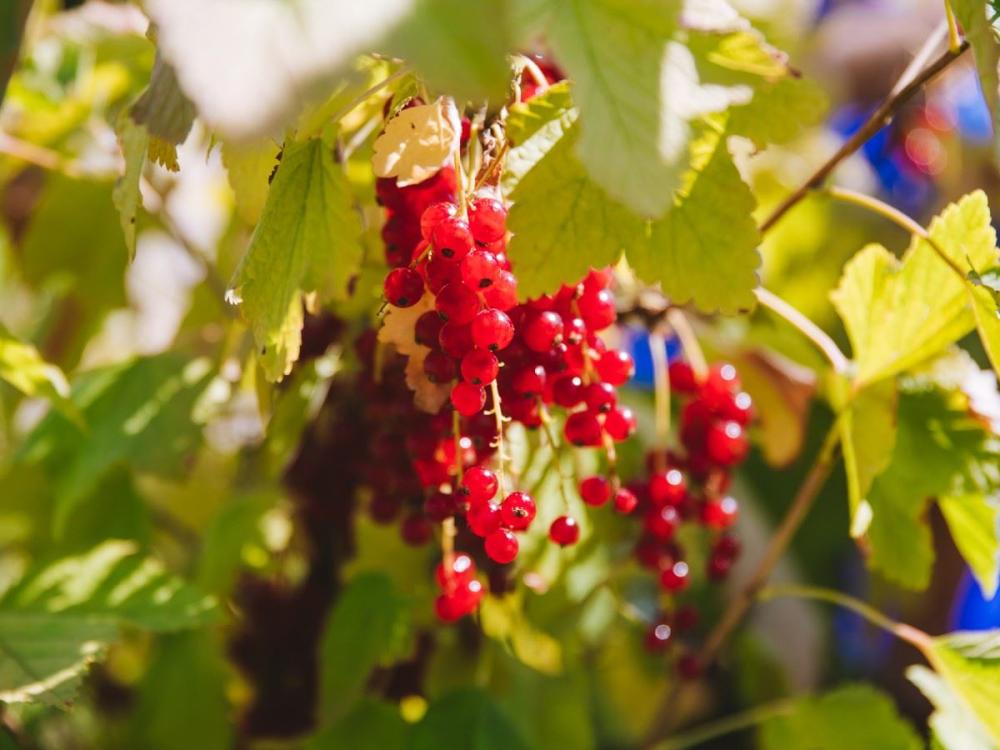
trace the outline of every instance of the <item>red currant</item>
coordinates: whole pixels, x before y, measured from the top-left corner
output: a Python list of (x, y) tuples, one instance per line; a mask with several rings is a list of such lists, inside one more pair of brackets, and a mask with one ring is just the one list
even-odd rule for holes
[(459, 261), (471, 252), (474, 247), (474, 240), (467, 220), (457, 216), (452, 216), (441, 221), (432, 230), (432, 242), (438, 253), (445, 258), (453, 262)]
[(450, 399), (456, 411), (462, 416), (469, 417), (479, 413), (486, 404), (486, 390), (481, 386), (462, 381), (454, 385), (450, 395)]
[(585, 391), (584, 398), (586, 404), (589, 409), (596, 412), (605, 413), (609, 412), (617, 403), (617, 397), (615, 389), (610, 383), (602, 382), (595, 382), (587, 386)]
[(461, 363), (461, 373), (465, 380), (476, 385), (488, 385), (495, 380), (499, 371), (499, 363), (495, 355), (486, 350), (474, 349), (463, 357)]
[(478, 502), (471, 502), (466, 516), (469, 527), (477, 536), (485, 537), (501, 527), (502, 521), (499, 504), (488, 501), (480, 501)]
[(459, 324), (452, 321), (443, 322), (438, 334), (438, 345), (441, 350), (452, 358), (459, 359), (473, 350), (475, 346), (472, 335), (471, 324)]
[(663, 506), (649, 511), (644, 520), (644, 525), (647, 531), (656, 538), (661, 540), (666, 541), (672, 538), (676, 532), (681, 520), (676, 510), (670, 506)]
[(417, 271), (409, 268), (396, 268), (389, 272), (384, 281), (384, 294), (391, 305), (402, 308), (409, 307), (417, 303), (423, 295), (424, 285), (423, 279)]
[(496, 495), (499, 483), (495, 473), (489, 469), (481, 466), (474, 466), (466, 470), (463, 476), (461, 484), (468, 494), (470, 502), (473, 503), (491, 500)]
[(633, 435), (637, 428), (637, 421), (633, 412), (630, 408), (623, 406), (617, 406), (610, 411), (606, 416), (604, 424), (605, 431), (617, 442), (622, 441)]
[(709, 427), (706, 438), (706, 450), (709, 457), (713, 462), (721, 466), (731, 466), (745, 460), (749, 447), (748, 442), (739, 423), (734, 421), (727, 421), (713, 424)]
[(428, 542), (432, 535), (432, 527), (430, 522), (422, 513), (416, 513), (406, 517), (403, 522), (400, 530), (403, 540), (408, 544), (412, 546), (419, 546)]
[(463, 258), (459, 264), (460, 276), (462, 282), (472, 289), (479, 290), (484, 290), (494, 285), (501, 271), (500, 267), (494, 255), (484, 250), (474, 250)]
[(524, 531), (529, 527), (536, 514), (536, 505), (531, 496), (523, 492), (513, 492), (505, 498), (500, 507), (503, 525), (514, 531)]
[(550, 526), (549, 533), (550, 539), (561, 546), (569, 546), (574, 544), (578, 541), (580, 533), (579, 527), (576, 521), (572, 517), (563, 515), (555, 519)]
[(727, 496), (720, 499), (713, 499), (707, 500), (701, 505), (700, 516), (701, 522), (707, 527), (717, 530), (723, 530), (729, 527), (735, 522), (738, 512), (738, 503), (734, 498)]
[(595, 447), (601, 445), (603, 440), (601, 424), (593, 413), (589, 411), (582, 411), (568, 415), (564, 427), (564, 435), (569, 442), (579, 447)]
[(507, 210), (502, 202), (493, 198), (478, 198), (472, 202), (469, 208), (469, 222), (473, 235), (478, 242), (485, 243), (495, 242), (504, 238), (506, 231), (506, 222)]
[(599, 476), (594, 476), (584, 479), (580, 484), (580, 493), (582, 498), (585, 503), (591, 506), (600, 506), (608, 502), (611, 496), (611, 484), (605, 477)]
[(519, 548), (517, 537), (509, 530), (500, 528), (492, 532), (485, 538), (484, 547), (487, 555), (494, 561), (500, 564), (506, 564), (511, 562), (516, 558)]
[(498, 274), (494, 283), (484, 291), (483, 295), (486, 302), (489, 306), (505, 311), (509, 310), (517, 304), (517, 284), (516, 279), (510, 271), (504, 270)]
[(440, 588), (446, 591), (451, 588), (472, 581), (476, 571), (474, 562), (468, 555), (459, 553), (452, 555), (450, 568), (446, 568), (444, 560), (437, 565), (435, 572), (436, 580)]
[(678, 561), (661, 571), (660, 580), (660, 584), (663, 589), (669, 592), (677, 592), (686, 588), (689, 582), (689, 569), (687, 563), (683, 561)]
[(651, 501), (658, 506), (668, 505), (677, 506), (684, 500), (687, 494), (687, 489), (683, 475), (678, 469), (671, 469), (665, 472), (653, 474), (649, 479), (648, 487)]
[(626, 352), (613, 349), (609, 349), (601, 354), (594, 363), (600, 378), (614, 386), (620, 386), (624, 384), (632, 377), (634, 370), (634, 362), (631, 356)]
[(672, 630), (669, 624), (662, 620), (653, 624), (647, 632), (645, 643), (647, 649), (654, 652), (661, 651), (667, 648), (671, 642)]
[(553, 346), (561, 341), (563, 330), (562, 319), (556, 312), (544, 311), (529, 317), (524, 323), (520, 332), (525, 345), (533, 351), (541, 353), (548, 352)]
[(458, 206), (453, 203), (447, 202), (438, 202), (430, 205), (424, 210), (420, 216), (420, 233), (424, 240), (431, 241), (433, 229), (444, 220), (454, 217), (458, 214)]
[(546, 370), (540, 365), (531, 366), (527, 365), (516, 370), (511, 377), (511, 386), (518, 395), (523, 396), (540, 396), (544, 390), (546, 381)]
[(577, 405), (583, 400), (585, 392), (585, 387), (581, 378), (576, 375), (565, 375), (558, 378), (553, 385), (553, 399), (556, 404), (565, 408), (571, 408)]
[(622, 487), (615, 492), (614, 501), (615, 510), (620, 513), (625, 514), (631, 513), (638, 506), (638, 499), (632, 491), (626, 488)]
[(472, 340), (477, 347), (494, 351), (502, 350), (510, 344), (514, 336), (514, 326), (507, 314), (495, 308), (488, 308), (480, 311), (473, 319), (471, 325)]
[(447, 383), (453, 380), (456, 374), (456, 369), (454, 360), (449, 356), (443, 352), (437, 351), (431, 351), (424, 360), (423, 365), (423, 369), (429, 380), (435, 383)]
[(433, 311), (427, 311), (420, 316), (415, 323), (414, 336), (417, 343), (433, 349), (439, 347), (439, 335), (442, 327), (445, 323), (437, 313)]
[(613, 296), (611, 292), (605, 289), (601, 289), (594, 292), (586, 292), (578, 301), (578, 308), (581, 316), (590, 330), (599, 331), (605, 329), (615, 322), (617, 315)]
[(459, 324), (465, 324), (470, 323), (480, 309), (480, 302), (476, 293), (464, 284), (452, 282), (446, 285), (438, 292), (435, 301), (435, 306), (440, 315), (446, 320)]

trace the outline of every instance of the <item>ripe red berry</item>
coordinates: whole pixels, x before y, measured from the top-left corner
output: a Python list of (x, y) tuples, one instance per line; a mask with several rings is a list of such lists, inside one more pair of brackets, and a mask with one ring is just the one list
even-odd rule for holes
[(517, 369), (511, 376), (511, 386), (518, 395), (523, 396), (536, 396), (541, 395), (544, 390), (546, 381), (546, 370), (540, 365), (531, 366), (526, 365)]
[(720, 416), (725, 419), (737, 422), (742, 426), (746, 426), (751, 420), (753, 412), (752, 405), (752, 399), (748, 393), (742, 391), (735, 394), (731, 394), (729, 398), (724, 401), (719, 412)]
[(440, 491), (435, 491), (424, 501), (424, 513), (431, 521), (440, 523), (455, 514), (458, 508), (456, 495), (446, 494)]
[(456, 369), (454, 360), (449, 356), (443, 352), (437, 351), (431, 351), (424, 360), (423, 365), (423, 369), (429, 380), (435, 383), (447, 383), (453, 380), (456, 374)]
[(483, 595), (483, 586), (477, 579), (472, 579), (455, 587), (454, 591), (444, 593), (438, 596), (435, 602), (435, 609), (439, 618), (446, 622), (453, 622), (472, 612), (478, 605)]
[(709, 579), (717, 582), (725, 579), (728, 575), (734, 562), (733, 559), (722, 555), (714, 554), (709, 557), (706, 567), (706, 574)]
[(679, 394), (688, 395), (694, 395), (698, 390), (698, 384), (692, 367), (686, 361), (680, 360), (675, 360), (669, 364), (668, 373), (671, 390)]
[(562, 546), (569, 546), (574, 544), (578, 541), (580, 532), (578, 524), (572, 517), (563, 515), (555, 519), (550, 526), (549, 532), (549, 536), (552, 541)]
[(465, 256), (459, 264), (460, 277), (463, 283), (475, 290), (484, 290), (492, 286), (496, 281), (501, 271), (499, 264), (495, 256), (487, 251), (477, 249)]
[(515, 535), (508, 529), (499, 528), (493, 531), (485, 538), (484, 547), (486, 554), (494, 561), (500, 564), (506, 564), (511, 562), (516, 558), (519, 548), (519, 544)]
[(438, 348), (439, 344), (439, 335), (442, 327), (445, 323), (437, 313), (433, 311), (427, 311), (420, 316), (415, 323), (414, 332), (415, 341), (419, 344), (432, 348)]
[(663, 569), (660, 576), (660, 584), (663, 589), (669, 592), (677, 592), (686, 588), (689, 582), (689, 569), (687, 563), (683, 561), (677, 561), (670, 566)]
[(560, 342), (563, 334), (563, 325), (561, 317), (557, 313), (550, 311), (544, 311), (531, 315), (524, 321), (520, 330), (521, 336), (526, 346), (533, 351), (543, 353), (550, 351), (554, 345)]
[(608, 502), (611, 496), (611, 484), (608, 479), (602, 476), (592, 476), (583, 480), (580, 484), (579, 490), (582, 498), (585, 503), (591, 506), (600, 506)]
[(421, 513), (416, 513), (406, 517), (403, 522), (400, 528), (402, 538), (408, 544), (412, 546), (419, 546), (425, 544), (431, 539), (432, 533), (432, 527), (430, 521)]
[(733, 560), (739, 555), (740, 549), (740, 545), (738, 539), (730, 535), (726, 534), (719, 537), (714, 544), (712, 550), (712, 554), (723, 556)]
[(474, 247), (474, 240), (467, 220), (456, 215), (443, 220), (434, 227), (432, 233), (432, 243), (436, 251), (445, 258), (456, 263), (470, 253)]
[(662, 620), (653, 624), (647, 632), (645, 643), (647, 649), (654, 652), (662, 651), (668, 647), (671, 643), (672, 629), (668, 623)]
[(516, 279), (510, 271), (504, 270), (498, 274), (494, 283), (483, 292), (484, 299), (489, 306), (505, 311), (509, 310), (517, 304), (517, 284)]
[(499, 363), (495, 355), (487, 350), (476, 349), (463, 356), (461, 363), (461, 373), (465, 380), (476, 385), (488, 385), (495, 380), (499, 371)]
[(435, 306), (440, 315), (446, 320), (459, 324), (465, 324), (470, 323), (480, 309), (479, 299), (475, 292), (463, 284), (454, 282), (446, 285), (438, 292), (435, 301)]
[(417, 303), (423, 295), (424, 285), (423, 279), (416, 270), (404, 267), (393, 269), (386, 277), (384, 283), (384, 294), (389, 303), (397, 307), (404, 308), (409, 307)]
[(564, 435), (569, 442), (579, 447), (595, 447), (601, 445), (603, 440), (602, 427), (595, 414), (589, 411), (582, 411), (568, 415), (564, 427)]
[(588, 408), (593, 411), (603, 413), (609, 412), (617, 403), (617, 397), (615, 389), (610, 383), (602, 382), (594, 382), (587, 386), (584, 395), (584, 400)]
[(463, 476), (461, 485), (468, 492), (470, 503), (474, 503), (491, 500), (496, 495), (498, 488), (498, 480), (494, 472), (487, 468), (480, 466), (474, 466), (466, 470)]
[(553, 399), (556, 404), (565, 408), (571, 408), (579, 404), (584, 399), (585, 387), (581, 378), (576, 375), (565, 375), (558, 378), (553, 385)]
[(687, 489), (683, 474), (678, 469), (671, 469), (665, 472), (653, 474), (649, 479), (648, 488), (651, 501), (658, 506), (669, 505), (677, 507), (687, 496)]
[(715, 363), (710, 369), (704, 383), (700, 386), (698, 394), (700, 399), (704, 401), (712, 413), (720, 413), (725, 407), (731, 396), (740, 390), (740, 381), (735, 367), (728, 363)]
[(482, 411), (486, 401), (486, 393), (484, 387), (461, 381), (453, 386), (450, 396), (451, 403), (459, 414), (466, 417), (470, 417)]
[(681, 520), (676, 510), (670, 505), (651, 509), (644, 518), (644, 526), (651, 535), (662, 541), (670, 540), (674, 536)]
[(473, 319), (471, 324), (471, 331), (472, 339), (476, 347), (493, 351), (505, 349), (511, 342), (514, 336), (514, 326), (507, 314), (495, 308), (488, 308), (480, 311)]
[(614, 386), (620, 386), (626, 383), (632, 376), (634, 372), (634, 361), (628, 353), (620, 350), (608, 349), (597, 358), (595, 365), (600, 378)]
[(633, 435), (637, 428), (637, 421), (633, 412), (629, 407), (623, 406), (616, 406), (605, 416), (604, 429), (616, 442), (622, 441)]
[(478, 242), (485, 243), (495, 242), (504, 238), (506, 231), (506, 225), (507, 209), (501, 201), (493, 198), (478, 198), (472, 202), (469, 208), (469, 222), (473, 235)]
[(709, 458), (715, 463), (721, 466), (732, 466), (744, 460), (750, 447), (740, 424), (734, 421), (713, 423), (708, 429), (706, 439), (706, 450)]
[(620, 513), (625, 514), (631, 513), (638, 506), (638, 499), (632, 491), (626, 488), (622, 487), (615, 492), (614, 501), (615, 510)]
[(571, 345), (577, 345), (586, 340), (588, 336), (588, 330), (585, 322), (579, 317), (563, 318), (564, 329), (563, 334), (564, 340)]
[(722, 498), (706, 500), (702, 505), (700, 511), (700, 519), (703, 525), (716, 530), (723, 530), (731, 526), (735, 521), (738, 514), (738, 504), (736, 500), (728, 495)]
[(501, 527), (502, 521), (499, 504), (488, 501), (481, 501), (477, 502), (471, 502), (466, 516), (469, 527), (477, 536), (485, 537)]
[(679, 606), (674, 615), (674, 625), (676, 630), (681, 633), (690, 631), (697, 627), (699, 620), (698, 610), (694, 606), (688, 605)]
[(505, 498), (500, 507), (503, 526), (515, 531), (524, 531), (529, 527), (536, 514), (536, 505), (531, 496), (523, 492), (512, 492)]
[(424, 210), (420, 216), (420, 233), (424, 240), (431, 241), (433, 229), (444, 220), (454, 217), (458, 214), (458, 206), (450, 202), (438, 202), (430, 205)]
[(476, 571), (474, 562), (468, 555), (460, 553), (452, 555), (450, 568), (446, 568), (444, 559), (436, 566), (435, 577), (440, 588), (446, 591), (472, 580)]
[(436, 296), (445, 285), (461, 282), (461, 277), (459, 268), (456, 264), (449, 262), (437, 255), (428, 260), (422, 266), (428, 289)]
[(459, 324), (452, 321), (443, 321), (438, 334), (438, 347), (449, 356), (456, 359), (460, 359), (476, 347), (472, 337), (471, 324)]
[(581, 316), (590, 330), (598, 331), (603, 330), (614, 323), (617, 316), (613, 294), (604, 288), (594, 292), (585, 292), (578, 301), (578, 308)]

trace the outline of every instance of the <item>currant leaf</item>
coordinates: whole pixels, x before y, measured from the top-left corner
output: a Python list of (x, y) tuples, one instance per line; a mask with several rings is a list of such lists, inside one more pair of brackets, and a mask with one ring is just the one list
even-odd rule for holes
[(948, 684), (965, 705), (969, 707), (982, 724), (994, 743), (1000, 743), (1000, 630), (987, 630), (979, 632), (958, 632), (934, 638), (930, 647), (925, 653), (935, 670)]
[(149, 134), (145, 127), (138, 124), (125, 113), (118, 118), (117, 134), (125, 165), (124, 172), (116, 182), (112, 192), (112, 200), (119, 213), (120, 221), (130, 260), (134, 259), (136, 250), (136, 224), (138, 211), (141, 206), (140, 182), (149, 144)]
[(928, 722), (936, 742), (932, 747), (947, 750), (962, 750), (991, 747), (992, 743), (986, 729), (969, 707), (941, 677), (932, 670), (920, 665), (913, 665), (906, 670), (906, 676), (924, 695), (932, 704), (935, 709)]
[(1000, 576), (1000, 541), (997, 531), (1000, 520), (1000, 509), (996, 501), (982, 494), (939, 497), (938, 504), (955, 544), (972, 571), (986, 600), (991, 600), (996, 593)]

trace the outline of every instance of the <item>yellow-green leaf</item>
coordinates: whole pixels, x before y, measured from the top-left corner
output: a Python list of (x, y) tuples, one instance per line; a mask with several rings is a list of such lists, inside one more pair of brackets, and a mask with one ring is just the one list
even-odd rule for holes
[(287, 146), (274, 179), (259, 223), (234, 278), (229, 298), (241, 305), (241, 313), (252, 329), (261, 364), (268, 379), (276, 382), (289, 373), (299, 354), (305, 306), (316, 296), (321, 302), (345, 296), (348, 282), (359, 267), (362, 254), (359, 222), (353, 208), (348, 183), (341, 168), (334, 163), (329, 146), (319, 138)]
[(563, 136), (577, 118), (577, 111), (573, 105), (568, 82), (561, 82), (551, 86), (528, 101), (511, 106), (507, 121), (506, 133), (511, 146), (504, 167), (502, 182), (505, 191), (510, 192), (514, 190), (518, 182), (530, 171)]
[(262, 214), (269, 190), (269, 180), (278, 163), (279, 146), (269, 139), (263, 139), (258, 141), (244, 142), (224, 141), (221, 148), (222, 161), (226, 169), (229, 183), (234, 193), (236, 210), (241, 219), (251, 226), (255, 226)]
[(27, 396), (44, 398), (51, 402), (62, 414), (82, 428), (85, 424), (79, 411), (69, 398), (70, 388), (65, 376), (60, 368), (45, 361), (34, 346), (15, 340), (0, 326), (0, 379), (4, 380)]
[(1000, 744), (1000, 629), (978, 632), (958, 632), (934, 638), (925, 653), (935, 670), (976, 715), (994, 742)]
[(969, 495), (939, 498), (938, 504), (948, 525), (953, 541), (972, 571), (986, 600), (990, 600), (996, 595), (1000, 567), (1000, 509), (995, 502), (982, 494)]
[(1000, 377), (1000, 311), (994, 296), (989, 289), (979, 286), (975, 286), (968, 290), (980, 339), (996, 374)]
[(134, 259), (136, 250), (136, 223), (138, 211), (141, 205), (140, 181), (149, 143), (149, 135), (145, 127), (136, 123), (131, 117), (124, 114), (118, 120), (118, 137), (124, 161), (124, 172), (116, 182), (112, 192), (112, 199), (118, 211), (123, 232), (130, 259)]

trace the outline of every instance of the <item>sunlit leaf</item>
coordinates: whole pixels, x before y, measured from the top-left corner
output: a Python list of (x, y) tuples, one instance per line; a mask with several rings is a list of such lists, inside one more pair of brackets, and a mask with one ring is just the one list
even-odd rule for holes
[(935, 670), (972, 711), (983, 725), (994, 743), (1000, 744), (1000, 630), (989, 630), (978, 632), (958, 632), (935, 638), (925, 653)]

